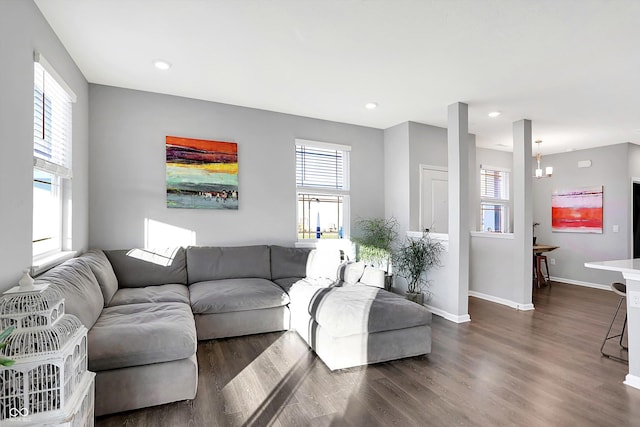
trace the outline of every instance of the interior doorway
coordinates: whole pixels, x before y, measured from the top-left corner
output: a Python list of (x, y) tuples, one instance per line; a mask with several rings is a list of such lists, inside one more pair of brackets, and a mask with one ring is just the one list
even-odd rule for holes
[(433, 166), (421, 165), (420, 190), (420, 230), (424, 231), (428, 228), (430, 232), (448, 234), (448, 173), (447, 168)]

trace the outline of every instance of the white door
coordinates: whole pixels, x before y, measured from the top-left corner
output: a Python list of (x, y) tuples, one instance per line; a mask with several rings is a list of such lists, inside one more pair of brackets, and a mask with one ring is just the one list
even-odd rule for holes
[(424, 166), (421, 170), (421, 230), (427, 229), (431, 232), (448, 234), (448, 174), (446, 170), (431, 169)]

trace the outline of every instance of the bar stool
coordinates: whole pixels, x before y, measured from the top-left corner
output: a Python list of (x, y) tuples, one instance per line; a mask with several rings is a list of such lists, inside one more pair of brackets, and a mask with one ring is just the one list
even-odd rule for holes
[[(538, 287), (539, 289), (541, 281), (548, 285), (551, 287), (550, 275), (549, 272), (547, 258), (545, 255), (539, 254), (535, 254), (535, 273), (537, 281)], [(543, 261), (546, 271), (546, 278), (542, 270), (542, 263)]]
[(610, 285), (613, 291), (620, 296), (620, 299), (608, 330), (600, 350), (602, 355), (621, 362), (628, 363), (628, 360), (620, 357), (605, 353), (604, 351), (604, 347), (607, 341), (611, 339), (619, 338), (619, 345), (621, 349), (627, 350), (629, 348), (623, 345), (623, 339), (627, 324), (627, 316), (625, 313), (625, 317), (622, 330), (620, 334), (609, 336), (610, 333), (623, 301), (625, 301), (626, 295), (626, 284), (615, 282)]

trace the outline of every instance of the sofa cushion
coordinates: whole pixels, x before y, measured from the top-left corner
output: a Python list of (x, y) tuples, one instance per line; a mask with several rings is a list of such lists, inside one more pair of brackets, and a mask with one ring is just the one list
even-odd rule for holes
[(400, 296), (375, 287), (365, 286), (333, 287), (325, 288), (308, 285), (303, 280), (292, 286), (289, 294), (291, 299), (291, 306), (299, 310), (303, 307), (315, 321), (325, 329), (328, 334), (335, 337), (366, 333), (372, 333), (431, 324), (431, 313), (424, 307)]
[(338, 269), (342, 262), (340, 250), (325, 248), (320, 249), (314, 249), (310, 251), (307, 260), (305, 277), (312, 278), (326, 278), (335, 281), (337, 280)]
[(275, 283), (288, 293), (289, 290), (292, 286), (294, 284), (298, 281), (302, 279), (298, 277), (288, 277), (290, 278), (286, 278), (276, 279), (272, 281), (275, 282)]
[(118, 289), (118, 281), (111, 265), (108, 259), (102, 250), (97, 249), (93, 249), (84, 253), (81, 258), (85, 260), (90, 267), (93, 273), (96, 278), (102, 292), (104, 300), (104, 307), (108, 306), (113, 296)]
[(271, 279), (273, 280), (296, 277), (304, 277), (306, 274), (306, 263), (311, 249), (305, 248), (294, 248), (278, 246), (270, 246), (271, 256)]
[(385, 289), (385, 271), (371, 266), (366, 266), (362, 275), (360, 279), (359, 284), (367, 285)]
[(264, 245), (255, 246), (227, 247), (187, 247), (187, 267), (189, 284), (203, 281), (239, 278), (260, 278), (271, 279), (270, 254), (269, 246)]
[(124, 288), (117, 291), (113, 297), (109, 305), (111, 306), (131, 304), (148, 303), (180, 302), (185, 304), (189, 304), (189, 292), (187, 286), (180, 284), (167, 284), (165, 285), (151, 286), (140, 288)]
[(189, 305), (181, 303), (149, 303), (114, 306), (105, 308), (97, 321), (88, 334), (89, 370), (99, 371), (178, 360), (191, 357), (196, 351), (197, 341), (194, 320)]
[(364, 272), (365, 268), (365, 263), (361, 261), (359, 262), (349, 262), (341, 264), (338, 268), (338, 286), (349, 286), (357, 284), (360, 280)]
[(73, 258), (46, 272), (42, 275), (35, 279), (35, 283), (49, 283), (58, 289), (65, 300), (65, 312), (77, 316), (87, 329), (91, 329), (98, 318), (104, 306), (104, 299), (99, 285), (88, 263), (83, 258)]
[(233, 312), (269, 308), (283, 306), (289, 303), (289, 297), (284, 290), (269, 280), (257, 278), (246, 278), (242, 279), (228, 279), (199, 282), (189, 286), (192, 311), (197, 314)]
[(182, 247), (160, 250), (135, 249), (127, 250), (116, 250), (104, 251), (108, 258), (118, 279), (120, 288), (142, 287), (155, 285), (172, 284), (187, 284), (187, 278), (185, 251)]

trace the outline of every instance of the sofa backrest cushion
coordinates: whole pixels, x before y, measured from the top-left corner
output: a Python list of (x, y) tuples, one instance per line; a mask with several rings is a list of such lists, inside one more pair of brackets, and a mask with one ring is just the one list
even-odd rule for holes
[(306, 263), (311, 249), (305, 248), (296, 248), (277, 246), (270, 246), (271, 256), (271, 279), (273, 280), (296, 277), (301, 278), (305, 277), (306, 273)]
[(48, 283), (58, 289), (65, 301), (65, 313), (75, 315), (84, 324), (87, 329), (91, 329), (94, 324), (101, 313), (104, 306), (104, 299), (99, 285), (88, 263), (83, 258), (73, 258), (35, 278), (35, 283)]
[(366, 266), (363, 273), (359, 283), (365, 285), (377, 287), (383, 289), (385, 288), (385, 271), (371, 266)]
[(130, 288), (169, 284), (187, 284), (187, 276), (185, 249), (181, 247), (159, 250), (136, 249), (126, 250), (110, 250), (105, 252), (114, 270), (120, 288)]
[(269, 246), (264, 245), (254, 246), (226, 247), (187, 247), (187, 267), (189, 284), (202, 281), (239, 278), (256, 278), (271, 279), (270, 254)]
[(306, 273), (305, 277), (315, 279), (329, 279), (337, 282), (338, 278), (338, 269), (342, 262), (340, 249), (321, 248), (311, 250), (307, 259), (306, 268)]
[(108, 259), (102, 250), (97, 249), (93, 249), (86, 252), (80, 257), (88, 264), (97, 280), (103, 295), (104, 301), (104, 307), (108, 306), (112, 298), (118, 289), (118, 281), (111, 265)]
[(338, 268), (338, 286), (347, 286), (356, 285), (360, 280), (365, 270), (365, 263), (361, 261), (357, 262), (349, 262), (341, 264)]

